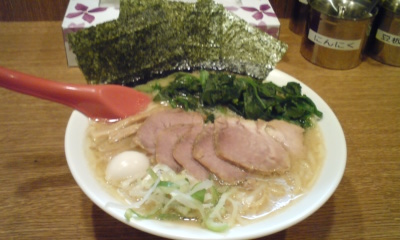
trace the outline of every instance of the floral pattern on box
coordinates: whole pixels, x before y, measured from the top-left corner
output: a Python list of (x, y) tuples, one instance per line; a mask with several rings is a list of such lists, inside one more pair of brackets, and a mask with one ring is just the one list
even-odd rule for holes
[(81, 29), (85, 28), (109, 21), (117, 19), (119, 15), (119, 4), (115, 7), (111, 6), (107, 7), (99, 7), (99, 0), (70, 0), (69, 4), (66, 11), (64, 19), (62, 25), (65, 48), (67, 57), (68, 66), (78, 66), (74, 55), (68, 43), (68, 34), (79, 31)]
[(83, 4), (79, 3), (78, 2), (75, 6), (75, 8), (77, 11), (78, 12), (67, 13), (65, 17), (68, 18), (74, 18), (82, 16), (82, 20), (87, 21), (85, 22), (92, 23), (95, 19), (95, 13), (100, 12), (106, 11), (108, 9), (105, 7), (96, 7), (92, 9), (89, 9), (89, 7)]
[(99, 0), (70, 0), (62, 25), (63, 29), (69, 28), (68, 26), (84, 24), (84, 27), (88, 27), (97, 25), (97, 24), (113, 20), (118, 18), (119, 14), (119, 7), (99, 7)]
[(215, 0), (224, 5), (225, 9), (235, 14), (241, 18), (245, 20), (252, 25), (269, 34), (277, 38), (279, 37), (279, 33), (280, 23), (274, 11), (270, 4), (268, 0), (243, 0), (239, 1), (221, 0)]

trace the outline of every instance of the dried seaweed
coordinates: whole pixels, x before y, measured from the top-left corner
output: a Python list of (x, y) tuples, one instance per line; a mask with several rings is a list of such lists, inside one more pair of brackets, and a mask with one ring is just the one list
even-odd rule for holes
[(120, 15), (118, 19), (91, 27), (69, 35), (69, 41), (78, 61), (79, 66), (90, 84), (109, 83), (127, 85), (136, 85), (174, 71), (188, 71), (197, 69), (222, 70), (251, 76), (260, 79), (264, 79), (286, 51), (287, 45), (249, 25), (243, 20), (225, 10), (223, 6), (215, 3), (211, 0), (200, 0), (196, 3), (187, 3), (163, 0), (121, 0)]

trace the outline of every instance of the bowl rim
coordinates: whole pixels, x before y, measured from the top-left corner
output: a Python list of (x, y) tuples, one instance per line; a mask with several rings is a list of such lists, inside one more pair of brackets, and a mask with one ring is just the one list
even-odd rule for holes
[(319, 124), (325, 141), (326, 151), (326, 158), (318, 177), (310, 190), (283, 210), (278, 213), (244, 226), (234, 227), (226, 232), (218, 233), (197, 227), (168, 222), (153, 220), (132, 220), (128, 222), (125, 218), (123, 205), (118, 202), (95, 177), (91, 168), (85, 158), (84, 145), (86, 129), (88, 125), (88, 118), (78, 111), (73, 111), (68, 122), (65, 134), (65, 154), (70, 171), (78, 185), (88, 198), (104, 211), (116, 219), (132, 227), (150, 234), (167, 238), (204, 239), (245, 239), (266, 236), (288, 228), (300, 222), (318, 210), (322, 205), (326, 203), (336, 190), (344, 174), (347, 158), (347, 150), (346, 141), (343, 130), (335, 114), (323, 99), (306, 85), (295, 78), (275, 68), (269, 75), (267, 79), (280, 85), (290, 81), (301, 83), (303, 93), (312, 99), (324, 115)]

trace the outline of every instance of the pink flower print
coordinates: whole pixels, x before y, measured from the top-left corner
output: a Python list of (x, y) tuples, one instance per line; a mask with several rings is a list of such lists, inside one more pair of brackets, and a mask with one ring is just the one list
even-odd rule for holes
[(254, 25), (258, 28), (264, 32), (265, 32), (270, 35), (276, 38), (278, 37), (279, 28), (275, 27), (269, 27), (265, 22), (261, 21), (256, 25)]
[(79, 30), (84, 28), (85, 27), (85, 23), (81, 23), (77, 24), (73, 23), (70, 23), (68, 26), (69, 29), (73, 29), (74, 33), (75, 32)]
[(239, 9), (237, 7), (233, 6), (226, 6), (225, 9), (229, 11), (236, 11)]
[(88, 10), (88, 7), (85, 5), (78, 3), (77, 3), (75, 7), (75, 9), (79, 12), (70, 13), (65, 16), (68, 18), (74, 18), (83, 15), (82, 19), (87, 22), (90, 23), (91, 23), (94, 21), (95, 17), (89, 13), (93, 13), (105, 11), (108, 8), (104, 7), (99, 7)]
[(252, 7), (241, 7), (243, 10), (251, 12), (255, 12), (252, 16), (254, 19), (259, 20), (263, 19), (264, 15), (264, 14), (268, 16), (275, 17), (276, 17), (276, 14), (272, 12), (268, 12), (269, 9), (272, 9), (270, 5), (268, 4), (262, 4), (259, 9)]
[[(85, 22), (84, 24), (83, 22), (78, 24), (72, 23), (71, 22), (65, 30), (63, 30), (64, 37), (64, 41), (67, 42), (68, 37), (67, 37), (69, 33), (74, 33), (84, 28), (85, 26)], [(68, 43), (68, 50), (72, 50), (71, 46)]]
[(85, 27), (85, 23), (81, 23), (77, 24), (73, 23), (70, 23), (67, 28), (62, 31), (66, 34), (68, 34), (73, 33), (78, 31), (84, 28)]

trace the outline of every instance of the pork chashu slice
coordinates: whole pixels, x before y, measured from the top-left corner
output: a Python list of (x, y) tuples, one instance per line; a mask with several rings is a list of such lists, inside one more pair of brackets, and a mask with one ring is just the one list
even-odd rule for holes
[(197, 136), (201, 132), (203, 128), (203, 124), (196, 124), (186, 133), (182, 137), (175, 145), (173, 152), (173, 156), (176, 161), (189, 173), (197, 179), (202, 181), (209, 178), (210, 172), (194, 158), (192, 153), (193, 151), (193, 146)]
[(285, 149), (290, 153), (296, 156), (302, 156), (305, 154), (304, 137), (304, 129), (301, 127), (287, 122), (282, 120), (274, 120), (267, 122), (267, 128), (266, 126), (267, 133), (273, 137), (277, 141), (282, 144)]
[(159, 131), (156, 138), (155, 154), (155, 158), (158, 163), (161, 163), (166, 165), (176, 172), (180, 172), (182, 170), (182, 166), (176, 161), (173, 155), (173, 151), (176, 145), (185, 134), (190, 131), (193, 126), (192, 124), (176, 124)]
[(198, 161), (210, 171), (223, 181), (230, 184), (235, 184), (245, 180), (248, 174), (242, 169), (218, 157), (215, 152), (214, 145), (214, 124), (208, 124), (204, 126), (202, 131), (197, 136), (193, 146), (193, 157)]
[(137, 132), (136, 137), (134, 140), (135, 142), (149, 153), (151, 154), (155, 154), (156, 138), (159, 132), (164, 129), (178, 124), (203, 124), (204, 120), (203, 116), (199, 113), (195, 112), (187, 112), (181, 109), (168, 109), (168, 110), (157, 112), (146, 119), (140, 127)]
[(214, 134), (215, 140), (215, 150), (217, 156), (236, 165), (251, 171), (268, 174), (274, 172), (284, 172), (290, 168), (290, 158), (287, 150), (266, 131), (267, 123), (266, 121), (258, 120), (259, 121), (248, 120), (238, 117), (222, 117), (215, 120), (215, 130)]

